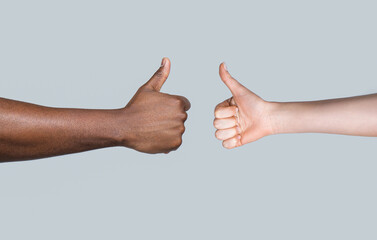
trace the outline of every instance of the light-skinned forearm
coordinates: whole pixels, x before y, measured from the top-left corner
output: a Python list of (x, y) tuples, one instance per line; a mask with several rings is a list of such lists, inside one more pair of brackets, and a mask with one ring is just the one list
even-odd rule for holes
[(372, 95), (360, 96), (348, 98), (336, 99), (308, 102), (274, 103), (272, 103), (271, 121), (274, 129), (274, 134), (285, 133), (325, 133), (351, 135), (377, 137), (377, 93)]

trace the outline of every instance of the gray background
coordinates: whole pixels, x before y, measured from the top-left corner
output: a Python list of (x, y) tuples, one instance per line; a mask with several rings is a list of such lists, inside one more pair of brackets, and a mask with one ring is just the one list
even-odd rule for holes
[(171, 75), (162, 90), (169, 93), (185, 95), (192, 103), (182, 148), (168, 155), (146, 155), (129, 149), (113, 148), (28, 162), (0, 164), (0, 239), (293, 239), (377, 239), (376, 148), (377, 139), (319, 134), (299, 134), (271, 136), (231, 151), (221, 148), (221, 142), (215, 139), (212, 123), (214, 106), (231, 95), (218, 76), (218, 63), (226, 61), (232, 74), (246, 86), (267, 100), (282, 101), (309, 100), (357, 95), (377, 92), (377, 49), (376, 42), (377, 4), (373, 1), (172, 1), (0, 1), (0, 96), (56, 107), (95, 108), (116, 108), (124, 106), (135, 92), (156, 70), (163, 56), (169, 56), (172, 62)]

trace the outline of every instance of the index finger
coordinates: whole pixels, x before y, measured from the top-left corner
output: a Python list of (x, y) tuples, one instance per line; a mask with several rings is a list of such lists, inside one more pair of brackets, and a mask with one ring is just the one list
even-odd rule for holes
[(226, 118), (230, 117), (235, 116), (237, 115), (238, 107), (236, 106), (230, 106), (228, 107), (219, 107), (215, 109), (215, 117), (218, 118)]
[(215, 111), (219, 108), (225, 107), (229, 107), (230, 106), (229, 101), (229, 99), (226, 100), (220, 103), (215, 107)]

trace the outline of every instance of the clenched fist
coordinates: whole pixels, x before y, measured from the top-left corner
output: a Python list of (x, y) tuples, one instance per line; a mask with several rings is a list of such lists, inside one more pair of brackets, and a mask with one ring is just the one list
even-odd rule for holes
[(161, 66), (148, 82), (141, 86), (134, 96), (122, 111), (123, 120), (128, 124), (120, 124), (120, 126), (126, 126), (122, 129), (123, 145), (134, 149), (141, 152), (150, 153), (167, 153), (178, 148), (182, 142), (182, 136), (185, 130), (184, 122), (187, 118), (187, 111), (190, 107), (190, 103), (185, 97), (161, 93), (160, 90), (169, 75), (170, 69), (170, 62), (168, 58), (163, 58)]
[(270, 114), (272, 108), (272, 104), (264, 100), (252, 92), (241, 84), (231, 76), (226, 67), (225, 62), (220, 65), (219, 73), (222, 80), (232, 93), (232, 97), (217, 105), (215, 109), (215, 116), (214, 125), (217, 130), (215, 135), (218, 139), (223, 141), (223, 146), (229, 149), (234, 148), (259, 139), (273, 133), (273, 128), (271, 123)]

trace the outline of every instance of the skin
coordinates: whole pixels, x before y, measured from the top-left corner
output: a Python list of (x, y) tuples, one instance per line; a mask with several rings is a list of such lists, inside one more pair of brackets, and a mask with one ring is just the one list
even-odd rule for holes
[(122, 146), (146, 153), (167, 153), (176, 149), (182, 144), (182, 136), (185, 130), (184, 123), (187, 118), (187, 111), (190, 107), (190, 103), (185, 97), (161, 93), (160, 90), (170, 73), (170, 59), (164, 58), (160, 67), (147, 83), (140, 87), (128, 104), (124, 108), (108, 110), (76, 109), (52, 108), (6, 99), (0, 98), (0, 161), (3, 162), (35, 159), (85, 151), (101, 148), (117, 146)]
[(373, 137), (377, 137), (377, 94), (338, 99), (334, 99), (308, 102), (270, 102), (266, 101), (245, 87), (232, 77), (227, 70), (226, 65), (222, 63), (219, 70), (220, 77), (232, 93), (232, 97), (217, 105), (215, 109), (215, 116), (214, 125), (217, 130), (215, 134), (218, 139), (221, 140), (224, 147), (230, 149), (244, 145), (269, 135), (285, 133), (323, 133)]

